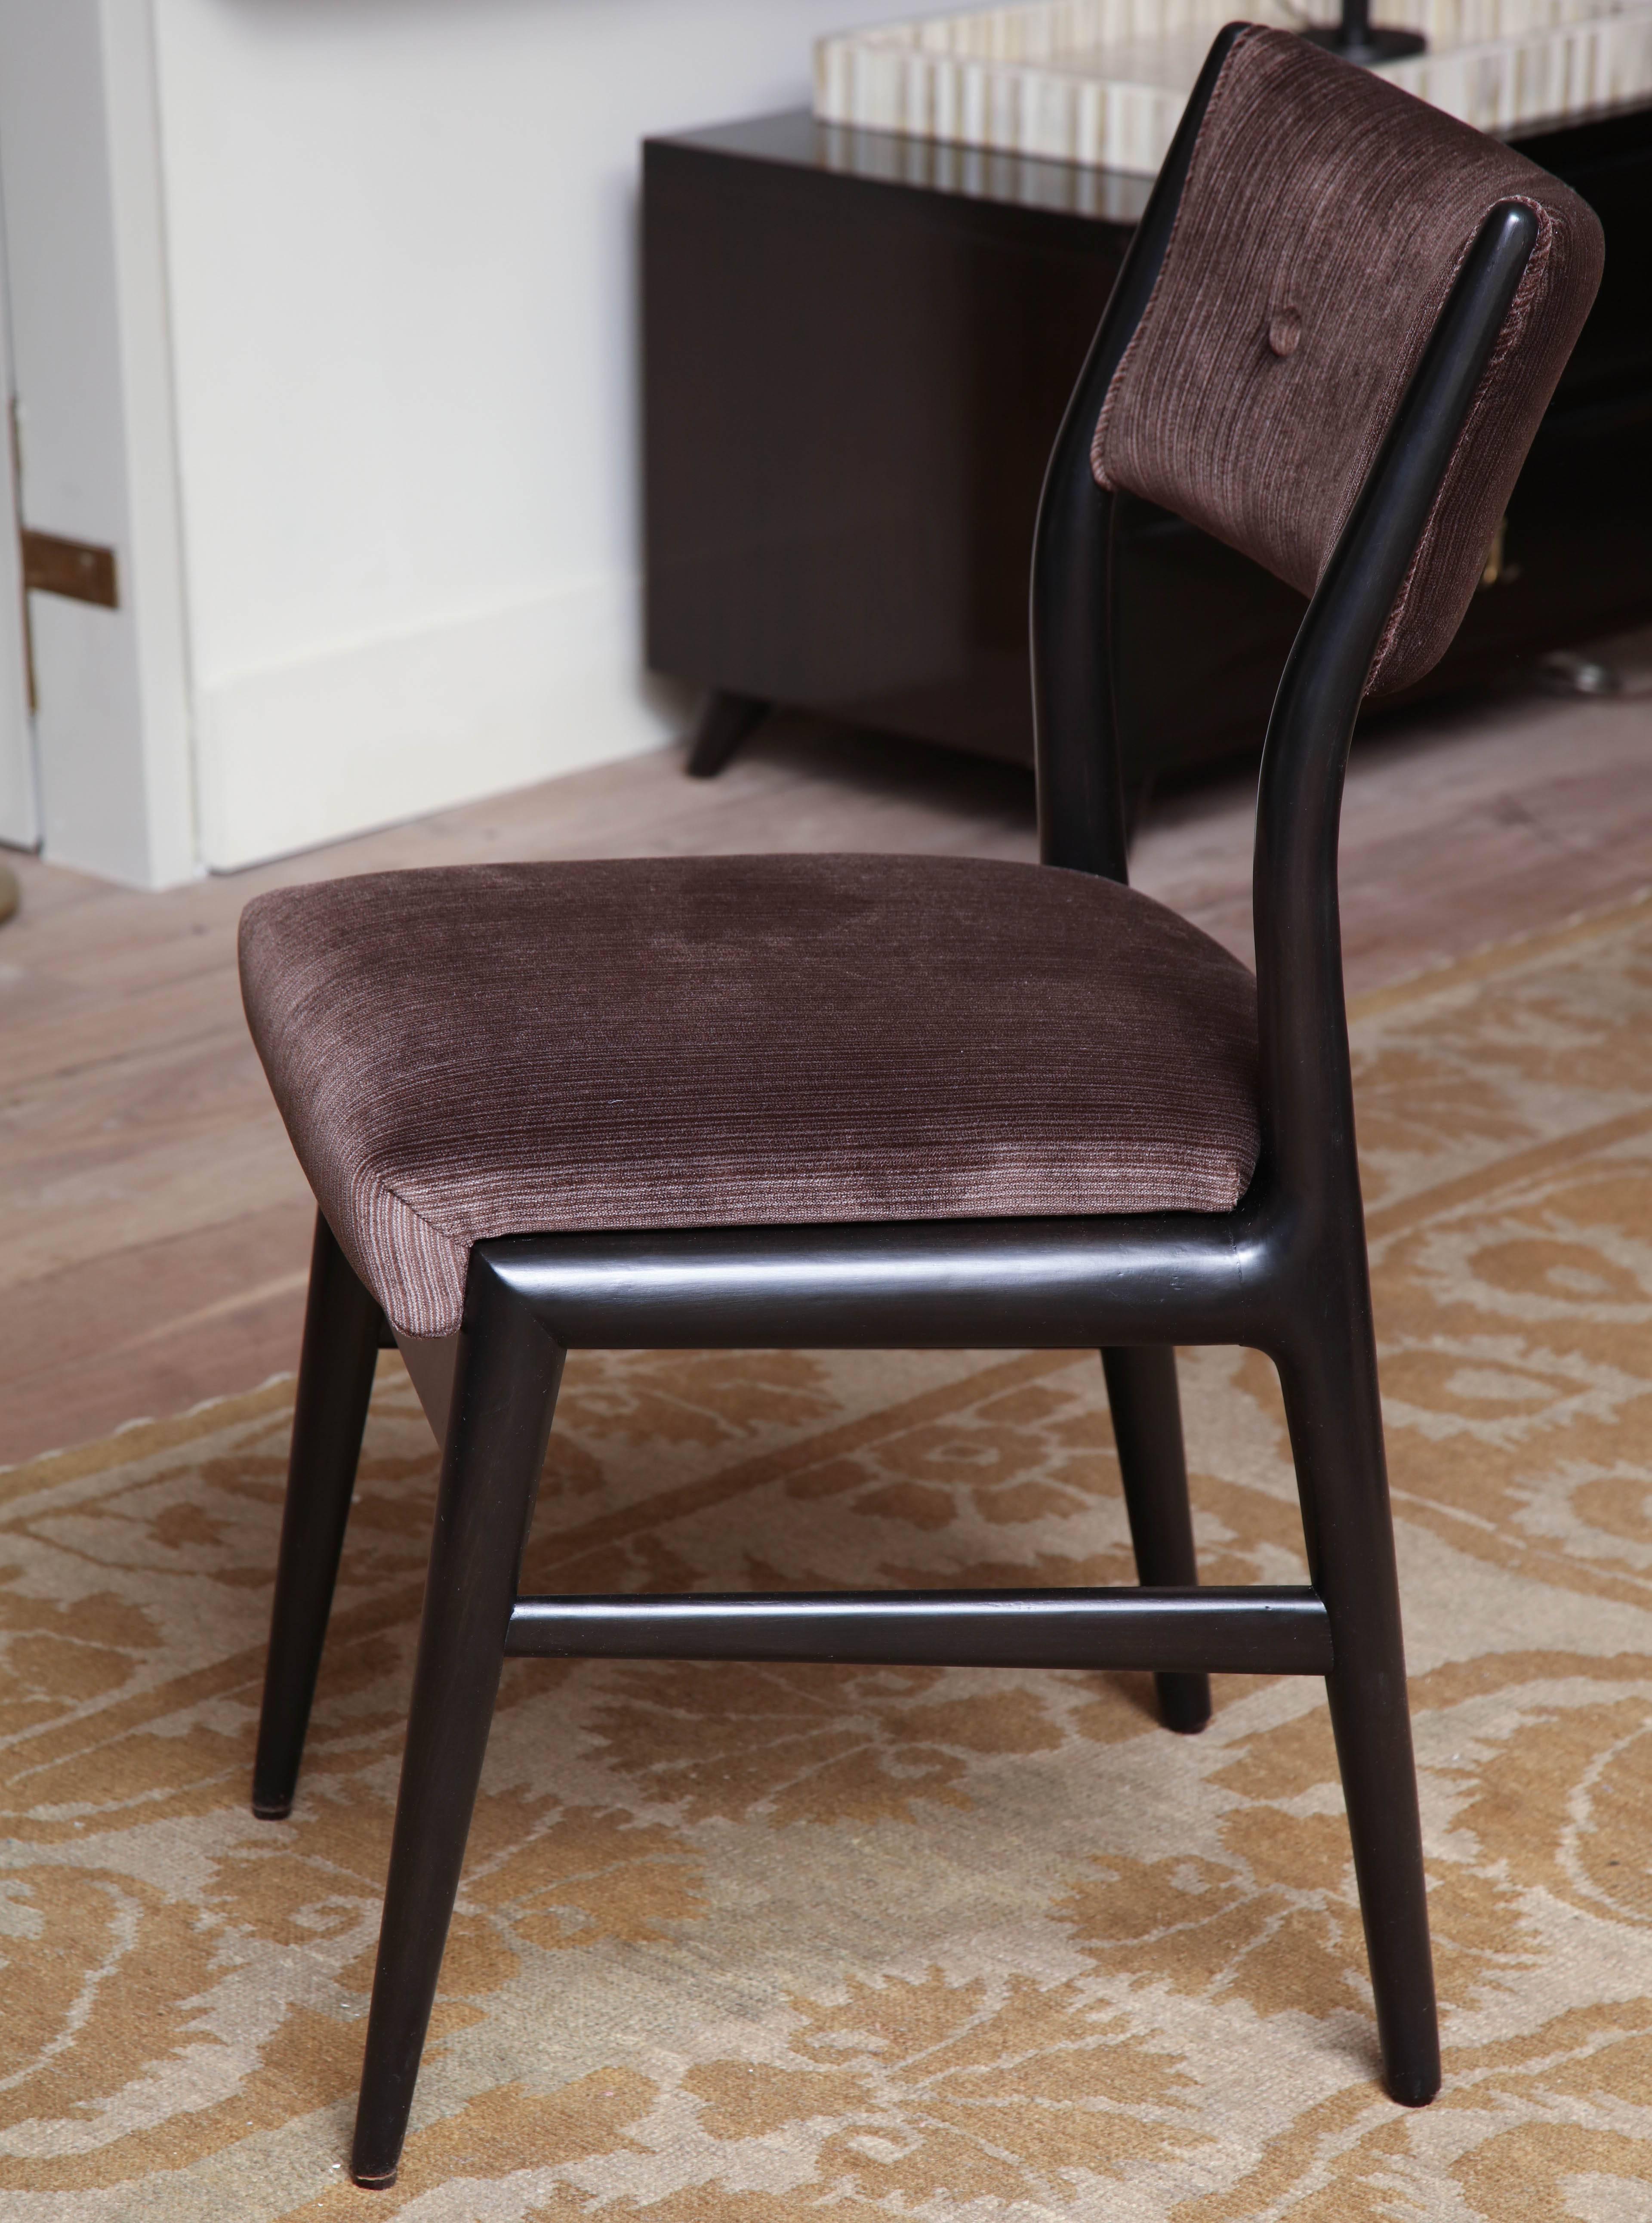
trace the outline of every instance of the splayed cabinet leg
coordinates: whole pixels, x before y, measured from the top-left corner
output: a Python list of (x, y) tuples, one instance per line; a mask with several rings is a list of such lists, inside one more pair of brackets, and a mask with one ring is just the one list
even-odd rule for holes
[(687, 768), (691, 778), (711, 778), (721, 771), (744, 741), (758, 727), (773, 707), (768, 701), (720, 690), (713, 692), (707, 702), (691, 747)]

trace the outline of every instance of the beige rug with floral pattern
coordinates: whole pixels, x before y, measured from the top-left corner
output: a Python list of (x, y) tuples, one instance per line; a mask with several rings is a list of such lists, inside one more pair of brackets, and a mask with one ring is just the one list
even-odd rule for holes
[[(1403, 2114), (1380, 2094), (1347, 1838), (1319, 1685), (1228, 1679), (1208, 1733), (1182, 1741), (1153, 1725), (1143, 1678), (1067, 1674), (510, 1663), (403, 2175), (392, 2194), (357, 2193), (342, 2173), (397, 1773), (435, 1455), (398, 1360), (383, 1365), (298, 1805), (286, 1824), (255, 1823), (246, 1798), (291, 1394), (287, 1382), (0, 1477), (0, 1593), (4, 1619), (0, 2212), (9, 2223), (394, 2216), (430, 2223), (757, 2223), (1070, 2217), (1213, 2223), (1645, 2219), (1652, 2205), (1652, 910), (1636, 905), (1366, 999), (1355, 1013), (1358, 1082), (1444, 2027), (1446, 2088), (1429, 2111)], [(1096, 1357), (1081, 1354), (581, 1356), (571, 1361), (528, 1573), (537, 1589), (1111, 1583), (1132, 1578)], [(1271, 1370), (1252, 1354), (1187, 1353), (1182, 1370), (1203, 1568), (1212, 1581), (1301, 1579), (1300, 1528)]]

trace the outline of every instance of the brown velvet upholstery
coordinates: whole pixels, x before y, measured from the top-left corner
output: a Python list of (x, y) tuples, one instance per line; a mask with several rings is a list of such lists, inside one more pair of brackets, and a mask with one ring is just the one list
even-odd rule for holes
[(1540, 236), (1373, 661), (1366, 691), (1389, 694), (1421, 677), (1445, 652), (1468, 606), (1500, 514), (1599, 282), (1604, 241), (1594, 213), (1563, 185), (1507, 148), (1292, 34), (1250, 26), (1231, 50), (1206, 112), (1158, 284), (1100, 411), (1091, 458), (1099, 482), (1160, 503), (1310, 594), (1328, 562), (1466, 252), (1495, 204), (1519, 198), (1537, 212)]
[(783, 856), (485, 866), (369, 876), (281, 890), (249, 904), (241, 926), (242, 980), (251, 1030), (302, 1165), (343, 1249), (399, 1330), (434, 1337), (457, 1327), (471, 1244), (511, 1232), (1232, 1207), (1248, 1184), (1258, 1151), (1255, 987), (1252, 975), (1207, 935), (1148, 898), (1111, 882), (1065, 871), (973, 860), (862, 856)]

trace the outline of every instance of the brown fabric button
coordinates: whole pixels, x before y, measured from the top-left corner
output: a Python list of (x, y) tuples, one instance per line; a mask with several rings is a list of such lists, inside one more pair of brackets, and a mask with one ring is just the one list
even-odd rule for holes
[(1287, 358), (1297, 350), (1301, 336), (1300, 320), (1294, 308), (1285, 306), (1271, 312), (1267, 329), (1267, 343), (1270, 350), (1276, 357)]

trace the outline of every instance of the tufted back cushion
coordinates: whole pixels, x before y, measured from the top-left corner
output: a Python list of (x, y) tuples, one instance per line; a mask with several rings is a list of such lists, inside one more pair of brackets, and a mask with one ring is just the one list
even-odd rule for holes
[(1423, 677), (1445, 652), (1471, 600), (1500, 515), (1600, 281), (1604, 242), (1596, 216), (1570, 189), (1505, 147), (1293, 35), (1252, 26), (1234, 43), (1208, 104), (1159, 279), (1140, 324), (1109, 386), (1095, 432), (1091, 462), (1099, 483), (1163, 505), (1310, 595), (1329, 559), (1469, 246), (1497, 203), (1518, 198), (1537, 213), (1539, 238), (1467, 419), (1412, 564), (1378, 644), (1366, 691), (1389, 694)]

